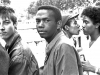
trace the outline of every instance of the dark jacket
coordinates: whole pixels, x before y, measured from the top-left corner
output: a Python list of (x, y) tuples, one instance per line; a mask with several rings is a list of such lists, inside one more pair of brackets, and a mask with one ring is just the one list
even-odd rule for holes
[(7, 46), (6, 44), (6, 46), (8, 53), (10, 57), (10, 62), (8, 75), (38, 75), (39, 74), (38, 65), (38, 64), (34, 56), (31, 51), (23, 41), (22, 43), (22, 40), (19, 34), (17, 33), (16, 33), (12, 36), (13, 38), (11, 44)]
[(41, 71), (41, 75), (82, 75), (83, 73), (82, 68), (79, 57), (75, 49), (73, 49), (75, 48), (70, 45), (70, 42), (68, 38), (67, 39), (63, 32), (59, 32), (61, 33), (57, 34), (55, 38), (47, 45), (46, 52), (46, 57), (44, 65), (43, 71)]
[(8, 75), (9, 62), (9, 56), (7, 52), (2, 46), (0, 43), (0, 75)]

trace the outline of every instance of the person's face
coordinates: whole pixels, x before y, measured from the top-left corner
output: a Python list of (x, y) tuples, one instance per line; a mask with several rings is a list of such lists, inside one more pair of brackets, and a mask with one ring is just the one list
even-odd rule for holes
[(80, 30), (79, 27), (80, 27), (78, 23), (77, 22), (77, 18), (75, 18), (71, 20), (70, 24), (69, 29), (68, 29), (71, 34), (74, 35), (78, 35)]
[(36, 21), (37, 25), (36, 25), (38, 33), (39, 33), (42, 38), (49, 38), (53, 36), (57, 30), (57, 24), (55, 20), (53, 11), (49, 10), (45, 10), (41, 9), (43, 10), (39, 10), (36, 15)]
[(13, 35), (13, 34), (15, 30), (15, 28), (12, 21), (7, 17), (4, 17), (0, 16), (0, 34), (1, 38), (5, 40), (8, 39), (9, 39), (10, 36)]
[(83, 28), (83, 31), (85, 35), (90, 35), (94, 32), (95, 28), (95, 26), (90, 18), (86, 16), (81, 17), (83, 18), (83, 26), (82, 24)]

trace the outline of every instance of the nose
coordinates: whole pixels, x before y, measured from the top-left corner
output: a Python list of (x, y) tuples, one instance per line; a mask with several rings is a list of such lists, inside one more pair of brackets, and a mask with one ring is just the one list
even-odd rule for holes
[(85, 28), (85, 23), (83, 23), (82, 26), (82, 28)]
[(81, 25), (77, 24), (77, 27), (80, 28), (80, 26)]
[(86, 26), (86, 24), (84, 22), (82, 25), (82, 30), (84, 30)]
[(0, 25), (0, 30), (4, 31), (3, 30), (5, 29), (4, 26), (5, 25)]
[(44, 22), (42, 20), (37, 26), (40, 28), (44, 28)]

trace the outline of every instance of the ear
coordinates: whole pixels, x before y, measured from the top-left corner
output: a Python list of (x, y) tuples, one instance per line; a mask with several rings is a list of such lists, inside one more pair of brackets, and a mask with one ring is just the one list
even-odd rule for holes
[(57, 29), (61, 29), (62, 25), (62, 21), (60, 19), (57, 23)]
[(17, 29), (17, 24), (14, 24), (14, 28)]
[(94, 27), (98, 28), (100, 25), (100, 23), (96, 23), (96, 26)]
[(65, 25), (65, 29), (68, 30), (69, 30), (69, 26), (67, 25)]

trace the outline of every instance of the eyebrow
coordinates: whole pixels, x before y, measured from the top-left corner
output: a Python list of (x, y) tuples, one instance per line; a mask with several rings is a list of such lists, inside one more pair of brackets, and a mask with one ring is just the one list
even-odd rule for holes
[(45, 20), (50, 18), (36, 18), (36, 20)]
[(12, 21), (8, 20), (4, 20), (3, 22), (9, 22), (10, 23)]
[(6, 21), (11, 21), (9, 20), (3, 20)]

